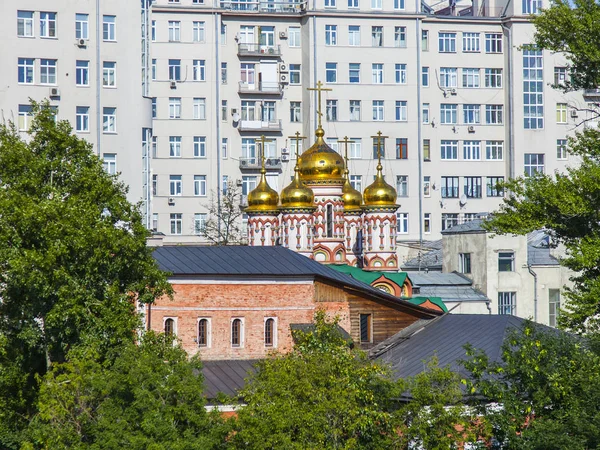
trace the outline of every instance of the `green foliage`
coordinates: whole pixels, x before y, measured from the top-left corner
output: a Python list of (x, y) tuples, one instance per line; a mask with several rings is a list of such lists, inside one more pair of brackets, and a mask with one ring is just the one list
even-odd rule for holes
[(502, 348), (502, 362), (490, 361), (487, 355), (468, 347), (469, 360), (464, 365), (472, 374), (471, 380), (467, 382), (468, 391), (476, 396), (486, 398), (486, 405), (479, 405), (479, 411), (493, 428), (494, 434), (505, 449), (533, 450), (590, 449), (600, 447), (600, 397), (597, 393), (597, 387), (600, 382), (600, 356), (586, 347), (581, 340), (571, 335), (537, 327), (531, 323), (526, 323), (522, 329), (511, 332)]
[(94, 348), (100, 357), (112, 357), (111, 349), (134, 339), (139, 320), (135, 311), (135, 301), (148, 302), (171, 291), (165, 276), (158, 268), (145, 244), (147, 233), (141, 222), (139, 211), (127, 201), (125, 186), (103, 170), (101, 161), (93, 154), (92, 146), (74, 135), (68, 121), (55, 121), (54, 113), (47, 104), (33, 103), (34, 116), (27, 139), (22, 139), (13, 124), (0, 125), (0, 289), (0, 343), (0, 446), (16, 448), (20, 432), (34, 413), (38, 386), (37, 376), (43, 376), (53, 363), (61, 363), (70, 349), (82, 343)]
[(595, 331), (600, 329), (600, 245), (600, 132), (595, 129), (587, 129), (569, 140), (569, 152), (582, 158), (581, 164), (576, 167), (569, 167), (565, 174), (540, 175), (530, 178), (520, 178), (506, 183), (506, 187), (513, 193), (485, 225), (489, 230), (502, 234), (507, 233), (525, 234), (536, 229), (545, 228), (552, 236), (554, 241), (565, 245), (567, 255), (560, 263), (578, 273), (573, 279), (574, 285), (572, 289), (567, 290), (567, 308), (561, 312), (560, 323), (565, 327), (578, 332)]
[(64, 364), (55, 364), (42, 383), (39, 401), (39, 414), (32, 423), (29, 430), (31, 438), (28, 448), (77, 449), (139, 449), (200, 450), (218, 448), (217, 443), (224, 442), (223, 426), (217, 415), (206, 413), (200, 362), (198, 358), (188, 359), (186, 352), (169, 337), (147, 332), (139, 344), (127, 343), (111, 365), (98, 363), (97, 355), (87, 349), (78, 349)]

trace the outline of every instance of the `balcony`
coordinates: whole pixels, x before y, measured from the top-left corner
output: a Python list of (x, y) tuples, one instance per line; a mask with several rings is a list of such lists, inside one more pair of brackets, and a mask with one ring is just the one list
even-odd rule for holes
[(271, 95), (275, 95), (277, 96), (282, 94), (282, 87), (280, 83), (276, 82), (260, 82), (256, 84), (248, 84), (243, 82), (239, 82), (239, 88), (238, 90), (239, 94), (252, 94)]
[(240, 131), (250, 131), (273, 132), (282, 132), (282, 124), (281, 120), (266, 121), (256, 120), (241, 120), (238, 127)]
[(273, 1), (246, 1), (235, 0), (231, 1), (220, 1), (220, 7), (230, 11), (238, 11), (260, 13), (260, 12), (269, 13), (300, 13), (306, 11), (307, 7), (307, 0)]
[[(240, 170), (246, 172), (257, 171), (261, 169), (261, 163), (260, 158), (254, 157), (255, 158), (240, 158), (239, 162), (239, 166)], [(265, 163), (265, 169), (269, 171), (281, 171), (282, 167), (281, 158), (266, 158)]]
[(595, 88), (597, 89), (585, 89), (583, 95), (585, 101), (592, 102), (598, 102), (600, 99), (600, 88)]
[(270, 57), (277, 58), (281, 57), (281, 50), (279, 45), (267, 45), (257, 44), (240, 43), (238, 46), (238, 56), (251, 56)]

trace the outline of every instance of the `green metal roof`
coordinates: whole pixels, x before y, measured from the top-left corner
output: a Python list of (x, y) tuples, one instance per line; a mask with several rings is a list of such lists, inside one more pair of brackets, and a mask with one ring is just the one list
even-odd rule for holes
[(432, 303), (440, 307), (443, 312), (448, 312), (448, 310), (441, 297), (416, 296), (416, 297), (407, 298), (406, 300), (414, 304), (419, 306), (429, 300)]

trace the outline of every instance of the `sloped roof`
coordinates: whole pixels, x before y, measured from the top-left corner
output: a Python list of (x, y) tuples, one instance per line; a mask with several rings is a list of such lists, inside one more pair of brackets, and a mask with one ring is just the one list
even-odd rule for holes
[(357, 267), (351, 266), (344, 264), (332, 265), (330, 267), (337, 271), (351, 275), (352, 277), (365, 283), (369, 284), (383, 276), (393, 282), (402, 287), (407, 278), (407, 274), (404, 272), (387, 272), (369, 271), (361, 269)]
[(527, 257), (529, 265), (558, 265), (560, 264), (559, 260), (552, 255), (550, 249), (550, 236), (543, 230), (537, 230), (527, 234)]
[(473, 219), (475, 220), (468, 221), (461, 224), (455, 225), (441, 232), (444, 235), (451, 234), (474, 233), (484, 233), (488, 232), (482, 227), (484, 220), (482, 219)]
[(254, 367), (258, 360), (218, 360), (214, 361), (208, 360), (202, 362), (202, 373), (204, 377), (204, 395), (209, 399), (214, 399), (220, 393), (232, 396), (236, 395), (238, 390), (244, 387), (246, 378), (257, 370)]
[[(442, 270), (442, 240), (439, 239), (434, 241), (425, 241), (422, 245), (422, 253), (420, 257), (418, 256), (408, 260), (401, 264), (401, 268), (404, 270), (410, 270), (410, 271), (419, 269)], [(420, 264), (418, 263), (420, 258)]]

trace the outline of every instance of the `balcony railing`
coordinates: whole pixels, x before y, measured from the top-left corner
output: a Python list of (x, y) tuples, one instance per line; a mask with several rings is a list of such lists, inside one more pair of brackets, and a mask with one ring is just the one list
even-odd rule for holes
[(239, 126), (240, 131), (282, 131), (282, 124), (281, 120), (266, 121), (256, 120), (241, 120)]
[(596, 100), (600, 98), (600, 88), (595, 88), (597, 89), (585, 89), (583, 95), (584, 99), (587, 100)]
[[(260, 158), (256, 157), (251, 157), (249, 158), (240, 158), (239, 163), (240, 170), (255, 171), (261, 169), (261, 163)], [(281, 170), (282, 166), (280, 158), (265, 158), (265, 168), (268, 170)]]
[(260, 12), (277, 13), (298, 13), (306, 11), (307, 1), (305, 0), (300, 1), (296, 0), (286, 1), (246, 1), (234, 0), (232, 1), (221, 1), (220, 4), (221, 8), (233, 11)]
[(263, 57), (281, 57), (281, 50), (279, 45), (268, 45), (248, 43), (238, 43), (238, 56), (254, 56), (259, 55)]
[(280, 95), (282, 92), (282, 88), (279, 82), (260, 82), (256, 84), (248, 84), (243, 82), (239, 82), (239, 94), (267, 94)]

